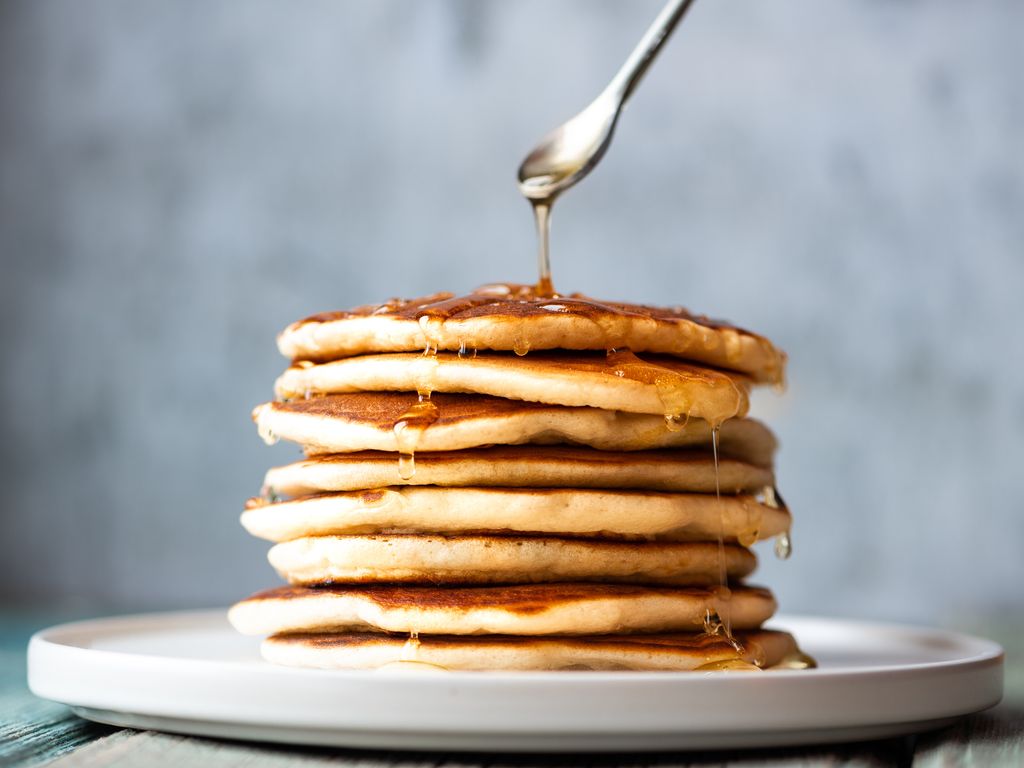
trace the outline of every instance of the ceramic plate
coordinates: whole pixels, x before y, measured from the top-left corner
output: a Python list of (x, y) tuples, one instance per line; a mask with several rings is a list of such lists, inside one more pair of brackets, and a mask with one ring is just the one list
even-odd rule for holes
[(932, 629), (816, 618), (778, 617), (771, 625), (792, 631), (806, 651), (820, 660), (818, 670), (752, 673), (558, 672), (412, 674), (404, 671), (323, 671), (274, 667), (260, 660), (257, 639), (240, 636), (227, 624), (224, 611), (167, 613), (103, 619), (53, 627), (34, 635), (29, 648), (29, 686), (40, 697), (68, 704), (82, 717), (120, 726), (222, 737), (332, 746), (442, 750), (543, 751), (616, 751), (756, 747), (819, 743), (878, 738), (930, 729), (998, 703), (1002, 693), (1002, 649), (991, 641)]

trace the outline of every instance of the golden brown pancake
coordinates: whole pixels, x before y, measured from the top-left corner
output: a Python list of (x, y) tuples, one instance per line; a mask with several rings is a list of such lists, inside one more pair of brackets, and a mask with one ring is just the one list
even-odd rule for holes
[[(707, 450), (683, 449), (627, 452), (601, 451), (580, 446), (506, 446), (447, 452), (416, 452), (414, 475), (403, 479), (394, 453), (371, 451), (317, 456), (269, 470), (264, 479), (268, 495), (296, 496), (326, 491), (347, 491), (406, 485), (524, 487), (579, 487), (714, 493), (717, 485), (713, 458)], [(737, 443), (727, 446), (727, 427), (758, 422), (731, 421), (722, 426), (723, 456), (719, 462), (718, 480), (723, 494), (758, 492), (775, 482), (770, 465), (773, 444), (766, 430), (762, 434), (769, 438), (767, 445)], [(752, 447), (757, 457), (746, 461), (729, 456)]]
[(709, 610), (729, 619), (736, 630), (757, 628), (772, 615), (777, 604), (768, 589), (736, 585), (726, 600), (718, 588), (692, 587), (671, 588), (629, 585), (562, 583), (491, 587), (377, 586), (285, 587), (258, 593), (232, 607), (228, 616), (234, 626), (244, 634), (272, 634), (284, 632), (373, 631), (431, 634), (498, 634), (532, 636), (536, 635), (692, 631), (702, 630)]
[[(450, 451), (491, 445), (548, 444), (565, 443), (585, 445), (603, 450), (643, 450), (711, 444), (712, 430), (706, 421), (695, 419), (670, 427), (664, 418), (653, 415), (625, 413), (586, 407), (567, 407), (467, 394), (436, 394), (430, 401), (436, 409), (436, 419), (425, 424), (413, 447), (417, 451)], [(397, 451), (402, 448), (395, 426), (413, 416), (421, 405), (415, 393), (382, 392), (338, 394), (288, 402), (272, 402), (258, 406), (252, 413), (261, 435), (272, 441), (279, 438), (302, 444), (309, 453), (340, 453), (366, 450)], [(721, 426), (724, 433), (731, 420)]]
[(578, 581), (680, 585), (718, 585), (723, 565), (729, 580), (741, 579), (756, 568), (756, 557), (748, 548), (726, 543), (721, 549), (712, 542), (622, 542), (558, 537), (492, 536), (356, 535), (305, 537), (274, 545), (268, 555), (271, 565), (291, 584), (305, 586), (336, 583), (503, 584)]
[(456, 488), (401, 486), (368, 490), (319, 494), (274, 503), (251, 498), (240, 521), (252, 535), (278, 542), (307, 536), (370, 534), (428, 534), (457, 535), (499, 533), (582, 536), (592, 538), (674, 541), (709, 541), (721, 534), (726, 541), (739, 541), (745, 545), (786, 532), (791, 524), (789, 511), (760, 503), (751, 495), (724, 496), (579, 488), (561, 489), (461, 487)]
[[(414, 640), (404, 636), (365, 633), (311, 634), (288, 634), (272, 636), (262, 643), (261, 654), (269, 662), (290, 666), (329, 669), (377, 669), (386, 667), (398, 671), (420, 671), (428, 665), (438, 672), (449, 670), (573, 670), (718, 671), (731, 668), (771, 667), (797, 651), (796, 643), (789, 633), (768, 630), (735, 633), (742, 649), (739, 653), (725, 637), (700, 633), (649, 635), (600, 635), (583, 637), (451, 636), (422, 636)], [(750, 674), (762, 674), (752, 668)]]
[(605, 351), (613, 349), (629, 349), (637, 353), (665, 354), (751, 375), (755, 381), (781, 382), (786, 357), (765, 338), (721, 322), (695, 315), (681, 308), (661, 308), (614, 302), (602, 302), (577, 294), (552, 298), (536, 295), (533, 286), (498, 284), (483, 287), (465, 297), (445, 293), (409, 300), (394, 299), (381, 305), (362, 306), (349, 311), (321, 313), (290, 325), (277, 339), (281, 352), (292, 359), (322, 362), (360, 354), (388, 352), (483, 350), (527, 352), (556, 349)]
[(444, 352), (433, 355), (410, 353), (355, 356), (319, 365), (306, 362), (291, 367), (278, 379), (274, 390), (280, 399), (298, 399), (314, 394), (387, 391), (430, 393), (468, 393), (565, 406), (589, 406), (608, 410), (686, 418), (693, 417), (717, 424), (748, 410), (746, 379), (665, 356), (638, 356), (626, 350), (609, 353), (534, 353), (520, 358), (510, 353), (483, 353), (473, 357)]

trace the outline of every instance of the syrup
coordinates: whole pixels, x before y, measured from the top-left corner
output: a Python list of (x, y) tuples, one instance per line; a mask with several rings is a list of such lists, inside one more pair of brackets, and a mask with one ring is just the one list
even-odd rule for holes
[(737, 671), (758, 672), (762, 669), (756, 665), (739, 658), (734, 659), (724, 659), (706, 663), (694, 668), (694, 671), (714, 672), (719, 671)]
[[(792, 553), (791, 530), (789, 529), (775, 537), (774, 552), (778, 559), (785, 560), (789, 558)], [(764, 505), (774, 509), (789, 510), (781, 495), (774, 486), (766, 486), (763, 490), (761, 494), (762, 501)]]
[(682, 415), (682, 417), (673, 415), (665, 415), (665, 425), (668, 430), (672, 432), (684, 431), (688, 425), (689, 421), (689, 414)]
[(542, 298), (550, 298), (555, 296), (551, 275), (549, 245), (551, 208), (554, 198), (530, 199), (533, 210), (538, 237), (538, 266), (539, 278), (535, 290), (536, 296)]
[(798, 650), (783, 657), (777, 664), (773, 665), (770, 669), (777, 670), (801, 670), (817, 668), (817, 661), (809, 655)]
[(719, 583), (718, 594), (724, 604), (725, 612), (725, 620), (719, 622), (726, 638), (740, 651), (740, 647), (733, 637), (731, 626), (731, 591), (728, 587), (727, 580), (727, 570), (724, 539), (724, 510), (721, 504), (721, 496), (719, 462), (719, 429), (716, 425), (712, 430), (712, 441), (716, 499), (719, 512), (719, 527), (717, 535)]
[(400, 477), (404, 480), (409, 480), (415, 475), (415, 451), (422, 436), (426, 429), (438, 419), (439, 413), (437, 406), (430, 399), (429, 393), (420, 392), (418, 401), (407, 410), (394, 424), (393, 431), (399, 456), (398, 469)]
[(778, 559), (785, 560), (791, 556), (792, 552), (791, 534), (787, 531), (778, 535), (775, 541), (774, 548), (774, 553)]
[(439, 343), (437, 329), (443, 323), (443, 319), (428, 313), (424, 313), (417, 316), (417, 321), (421, 328), (424, 338), (424, 356), (436, 355)]

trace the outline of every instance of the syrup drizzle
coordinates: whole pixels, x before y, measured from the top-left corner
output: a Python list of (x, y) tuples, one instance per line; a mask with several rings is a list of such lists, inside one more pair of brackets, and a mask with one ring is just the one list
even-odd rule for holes
[[(629, 349), (612, 347), (606, 351), (606, 359), (613, 375), (649, 386), (653, 386), (664, 416), (666, 428), (672, 431), (685, 430), (692, 415), (703, 419), (715, 428), (724, 420), (740, 414), (746, 403), (746, 393), (731, 378), (701, 373), (699, 369), (689, 368), (681, 372), (664, 365), (640, 358)], [(733, 396), (730, 400), (716, 400), (713, 405), (709, 402), (693, 402), (692, 395), (694, 385), (703, 387), (730, 388)]]
[(724, 538), (724, 511), (721, 504), (721, 496), (718, 453), (719, 428), (715, 426), (712, 431), (712, 443), (715, 473), (716, 498), (719, 510), (719, 527), (717, 536), (719, 583), (713, 591), (715, 598), (715, 605), (706, 609), (703, 624), (704, 634), (710, 637), (723, 637), (738, 655), (734, 658), (709, 662), (696, 668), (697, 671), (752, 670), (760, 669), (757, 665), (751, 664), (743, 659), (744, 649), (741, 643), (734, 637), (731, 626), (731, 590), (728, 585)]
[[(727, 570), (724, 539), (724, 510), (721, 504), (721, 496), (719, 462), (719, 427), (715, 426), (712, 430), (712, 443), (715, 479), (715, 489), (717, 504), (719, 511), (719, 527), (717, 535), (718, 552), (717, 556), (719, 576), (718, 595), (724, 605), (725, 611), (724, 621), (720, 619), (719, 624), (727, 639), (735, 646), (739, 652), (743, 650), (733, 636), (731, 626), (731, 591), (728, 586), (727, 579)], [(718, 634), (717, 630), (714, 634)]]
[(404, 480), (409, 480), (415, 475), (415, 451), (425, 430), (439, 418), (438, 406), (430, 400), (430, 392), (420, 392), (416, 403), (411, 406), (394, 424), (393, 431), (399, 456), (398, 463), (399, 476)]
[(775, 670), (801, 670), (817, 668), (818, 664), (814, 658), (800, 650), (796, 650), (782, 658), (777, 664), (769, 668)]
[(761, 668), (740, 658), (732, 658), (730, 659), (724, 659), (706, 663), (694, 668), (694, 671), (703, 671), (707, 672), (724, 671), (762, 671)]
[[(777, 558), (785, 560), (791, 556), (792, 552), (791, 530), (788, 529), (777, 536), (774, 545), (774, 552)], [(781, 495), (774, 486), (766, 486), (762, 493), (763, 501), (766, 506), (776, 509), (789, 510)]]
[(551, 276), (549, 244), (551, 209), (553, 198), (540, 199), (542, 200), (531, 199), (538, 237), (538, 266), (539, 278), (535, 289), (536, 297), (546, 298), (556, 296)]
[(792, 552), (792, 545), (790, 533), (788, 531), (780, 533), (776, 539), (774, 546), (774, 553), (778, 559), (785, 560), (791, 556)]
[(469, 349), (466, 342), (463, 338), (459, 343), (459, 348), (457, 354), (460, 359), (464, 359), (468, 357), (470, 359), (476, 359), (478, 355), (478, 349), (475, 347)]

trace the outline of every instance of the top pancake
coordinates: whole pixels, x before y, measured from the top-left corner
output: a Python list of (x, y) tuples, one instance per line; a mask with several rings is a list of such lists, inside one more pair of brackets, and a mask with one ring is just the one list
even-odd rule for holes
[(485, 286), (464, 297), (443, 293), (410, 300), (393, 299), (381, 305), (368, 305), (345, 311), (318, 314), (289, 325), (277, 338), (280, 351), (294, 360), (323, 362), (361, 354), (389, 352), (484, 350), (526, 352), (557, 349), (603, 351), (628, 348), (634, 352), (665, 354), (747, 374), (757, 382), (782, 382), (786, 356), (763, 336), (677, 308), (663, 308), (595, 300), (579, 294), (551, 297), (538, 295), (532, 286), (497, 284)]

